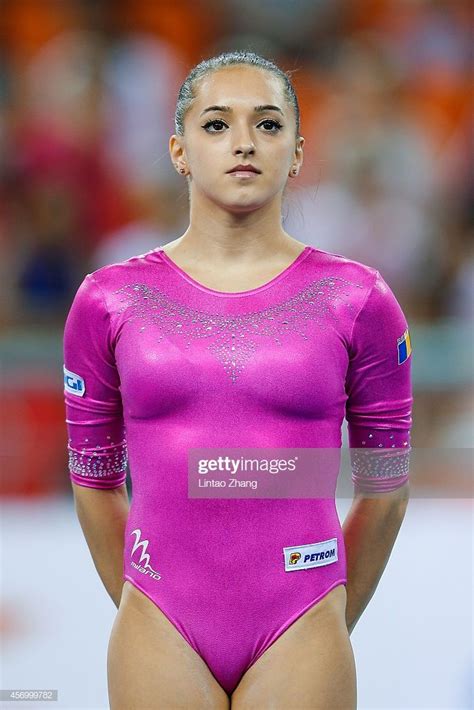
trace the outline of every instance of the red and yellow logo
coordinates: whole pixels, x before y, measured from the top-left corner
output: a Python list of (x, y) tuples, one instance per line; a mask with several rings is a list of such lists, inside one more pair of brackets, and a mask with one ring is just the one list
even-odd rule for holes
[(289, 564), (293, 565), (296, 564), (301, 557), (301, 553), (297, 552), (293, 552), (295, 553), (291, 553), (289, 560)]

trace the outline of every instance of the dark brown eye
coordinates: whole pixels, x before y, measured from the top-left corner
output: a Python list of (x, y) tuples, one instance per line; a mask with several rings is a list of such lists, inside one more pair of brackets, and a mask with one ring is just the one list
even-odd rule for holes
[[(266, 124), (272, 124), (275, 129), (280, 130), (282, 126), (278, 121), (271, 119), (266, 119), (268, 120), (264, 120), (261, 125)], [(266, 131), (269, 132), (271, 131)]]
[[(215, 120), (209, 121), (202, 127), (207, 130), (211, 125), (219, 124), (221, 125), (225, 125), (223, 121), (217, 119)], [(216, 132), (222, 132), (220, 130)], [(207, 131), (210, 132), (215, 132), (213, 131)]]

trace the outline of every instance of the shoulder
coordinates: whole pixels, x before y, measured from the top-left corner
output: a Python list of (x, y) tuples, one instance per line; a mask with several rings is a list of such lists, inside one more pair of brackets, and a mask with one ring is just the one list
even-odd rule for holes
[(362, 321), (366, 323), (369, 329), (374, 327), (377, 323), (379, 327), (396, 324), (397, 329), (406, 323), (406, 319), (399, 302), (395, 294), (378, 269), (364, 263), (349, 258), (343, 255), (322, 250), (314, 249), (312, 253), (314, 268), (320, 267), (324, 276), (336, 279), (340, 279), (343, 285), (352, 285), (352, 289), (346, 289), (352, 296), (351, 301), (354, 307), (352, 311), (353, 317), (353, 325)]
[(312, 247), (312, 252), (310, 258), (315, 269), (322, 269), (328, 276), (332, 276), (356, 283), (366, 291), (370, 291), (378, 281), (382, 278), (377, 269), (366, 264), (349, 258), (344, 255)]
[(147, 252), (133, 256), (121, 261), (108, 264), (98, 268), (89, 272), (86, 277), (92, 280), (102, 291), (106, 295), (115, 289), (138, 278), (142, 279), (149, 269), (153, 262), (155, 269), (159, 261), (156, 257), (157, 249), (154, 249)]

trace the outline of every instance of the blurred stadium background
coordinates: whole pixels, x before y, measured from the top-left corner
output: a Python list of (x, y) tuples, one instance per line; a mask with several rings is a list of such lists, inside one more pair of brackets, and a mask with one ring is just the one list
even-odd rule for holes
[[(253, 49), (290, 71), (300, 101), (305, 157), (301, 176), (289, 186), (284, 205), (284, 229), (302, 241), (379, 268), (403, 307), (411, 327), (415, 403), (412, 442), (414, 448), (413, 497), (393, 553), (377, 591), (352, 636), (358, 666), (359, 708), (472, 708), (472, 502), (474, 266), (474, 199), (471, 72), (472, 4), (465, 0), (142, 0), (3, 0), (0, 5), (0, 446), (2, 525), (1, 607), (2, 688), (59, 688), (58, 708), (107, 708), (105, 653), (115, 610), (96, 574), (74, 512), (67, 467), (62, 376), (62, 333), (68, 309), (85, 273), (160, 246), (183, 234), (188, 225), (187, 188), (170, 163), (167, 140), (174, 131), (174, 108), (179, 86), (194, 63), (225, 50)], [(341, 497), (337, 503), (342, 521), (351, 501)]]

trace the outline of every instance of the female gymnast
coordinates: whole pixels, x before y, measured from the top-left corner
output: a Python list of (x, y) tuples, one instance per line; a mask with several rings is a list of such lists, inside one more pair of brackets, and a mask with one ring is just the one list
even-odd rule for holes
[[(379, 272), (369, 266), (300, 242), (282, 230), (282, 200), (288, 179), (296, 177), (304, 161), (298, 102), (289, 76), (271, 61), (251, 52), (237, 51), (206, 59), (192, 69), (179, 92), (169, 151), (176, 170), (188, 181), (190, 224), (183, 236), (162, 247), (87, 274), (77, 291), (67, 317), (64, 334), (64, 376), (70, 474), (76, 510), (97, 571), (118, 609), (110, 637), (107, 659), (108, 690), (111, 710), (213, 709), (353, 709), (357, 701), (355, 661), (349, 636), (374, 592), (393, 547), (407, 504), (412, 397), (409, 329), (400, 305)], [(192, 497), (188, 490), (188, 454), (196, 447), (341, 449), (343, 417), (347, 419), (355, 496), (342, 530), (333, 497)], [(333, 486), (339, 471), (329, 463), (323, 477)], [(125, 481), (128, 463), (133, 493), (129, 502)]]

